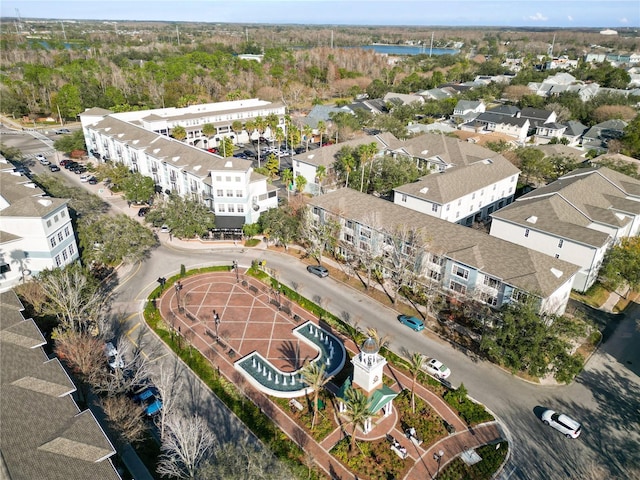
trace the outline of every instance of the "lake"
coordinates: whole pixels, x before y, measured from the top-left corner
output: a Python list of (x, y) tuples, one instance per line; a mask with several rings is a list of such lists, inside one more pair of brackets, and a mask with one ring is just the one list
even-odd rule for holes
[[(430, 51), (429, 46), (390, 45), (375, 44), (373, 45), (368, 45), (357, 47), (367, 50), (373, 50), (378, 53), (393, 55), (413, 55), (424, 54), (429, 55)], [(460, 52), (456, 49), (438, 48), (434, 48), (430, 50), (432, 55), (444, 55), (449, 54), (454, 55)]]

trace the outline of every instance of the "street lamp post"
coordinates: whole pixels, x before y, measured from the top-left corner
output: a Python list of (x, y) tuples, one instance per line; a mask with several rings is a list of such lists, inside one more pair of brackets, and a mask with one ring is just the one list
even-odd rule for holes
[(214, 312), (214, 320), (216, 332), (215, 331), (216, 340), (220, 339), (219, 338), (219, 332), (220, 318), (218, 314)]
[(433, 459), (437, 461), (437, 467), (436, 474), (434, 478), (436, 480), (439, 476), (439, 472), (441, 464), (441, 461), (444, 454), (444, 450), (439, 450), (439, 451), (433, 454)]
[(177, 298), (178, 310), (181, 314), (182, 313), (182, 309), (180, 301), (180, 291), (181, 291), (183, 287), (180, 281), (177, 281), (174, 286)]
[(233, 267), (235, 271), (236, 275), (236, 281), (238, 284), (239, 280), (238, 262), (237, 260), (233, 260)]

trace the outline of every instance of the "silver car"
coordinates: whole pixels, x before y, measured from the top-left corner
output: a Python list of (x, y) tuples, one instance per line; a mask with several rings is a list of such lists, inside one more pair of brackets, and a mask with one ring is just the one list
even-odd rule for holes
[(547, 409), (542, 413), (541, 418), (542, 422), (546, 425), (549, 425), (562, 433), (568, 438), (577, 438), (581, 432), (581, 426), (577, 421), (566, 415), (558, 413), (551, 409)]

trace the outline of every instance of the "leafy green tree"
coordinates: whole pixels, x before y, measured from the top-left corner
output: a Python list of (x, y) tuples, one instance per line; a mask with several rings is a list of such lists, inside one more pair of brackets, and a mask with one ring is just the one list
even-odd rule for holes
[(340, 178), (345, 177), (345, 187), (349, 187), (349, 177), (351, 172), (355, 169), (357, 164), (357, 160), (354, 155), (354, 149), (350, 147), (346, 146), (340, 150), (336, 156), (337, 158), (336, 162), (334, 163), (334, 167)]
[(174, 236), (181, 238), (193, 238), (197, 236), (205, 236), (215, 225), (215, 217), (206, 206), (196, 200), (183, 198), (177, 195), (171, 195), (168, 199), (156, 205), (145, 217), (146, 221), (152, 223), (154, 226), (159, 227), (166, 224), (171, 229)]
[(275, 240), (286, 248), (289, 243), (297, 237), (300, 230), (300, 220), (289, 207), (284, 208), (272, 208), (261, 214), (259, 221), (262, 232), (269, 237)]
[(640, 237), (630, 237), (622, 239), (621, 243), (610, 248), (606, 255), (602, 266), (599, 272), (600, 279), (607, 288), (614, 290), (626, 284), (635, 289), (640, 285)]
[(625, 127), (623, 136), (621, 139), (624, 154), (636, 158), (640, 158), (640, 115), (638, 115)]
[(404, 157), (394, 158), (390, 156), (385, 156), (374, 161), (373, 169), (375, 173), (370, 180), (370, 190), (374, 191), (383, 195), (387, 195), (391, 193), (393, 189), (401, 185), (413, 182), (422, 176), (415, 163), (412, 159)]
[(108, 211), (109, 205), (100, 198), (83, 188), (70, 186), (54, 175), (43, 174), (36, 177), (36, 181), (49, 195), (59, 198), (69, 198), (69, 206), (77, 215), (83, 219), (91, 219)]
[(271, 153), (267, 156), (267, 160), (264, 167), (268, 170), (270, 178), (274, 178), (278, 175), (279, 169), (279, 159), (275, 154)]
[(218, 154), (224, 157), (229, 157), (233, 156), (234, 150), (234, 146), (233, 141), (230, 137), (224, 136), (221, 140), (218, 149)]
[(284, 184), (288, 192), (293, 184), (294, 177), (293, 176), (293, 171), (290, 169), (286, 169), (282, 172), (281, 179), (282, 183)]
[(552, 167), (550, 162), (545, 159), (545, 155), (541, 150), (530, 147), (520, 147), (514, 151), (520, 162), (520, 168), (523, 176), (528, 184), (544, 183), (546, 178), (548, 178), (552, 173)]
[(68, 155), (72, 152), (78, 150), (86, 151), (85, 139), (84, 138), (83, 132), (81, 129), (75, 131), (68, 135), (64, 135), (54, 141), (54, 148), (59, 151), (61, 151)]
[(242, 133), (243, 129), (243, 125), (241, 121), (239, 120), (234, 120), (231, 125), (231, 128), (235, 135), (236, 139), (236, 144), (237, 142), (238, 136)]
[(130, 202), (138, 204), (150, 201), (155, 194), (155, 184), (152, 178), (143, 175), (138, 172), (134, 172), (127, 176), (122, 183), (122, 188), (126, 200)]
[(157, 244), (155, 236), (149, 229), (124, 214), (104, 215), (88, 220), (83, 219), (79, 222), (78, 233), (84, 263), (98, 262), (107, 265), (114, 266), (123, 262), (132, 263), (144, 259)]
[(17, 161), (19, 162), (23, 160), (23, 155), (20, 149), (16, 147), (10, 147), (4, 144), (5, 143), (0, 143), (0, 153), (8, 160), (13, 161)]
[(66, 84), (60, 88), (60, 89), (54, 97), (53, 101), (56, 107), (60, 109), (60, 113), (64, 119), (76, 119), (77, 115), (83, 111), (82, 100), (80, 94), (80, 90), (74, 85), (70, 84)]
[(171, 136), (177, 140), (182, 141), (186, 139), (187, 135), (185, 128), (179, 125), (178, 125), (171, 130)]

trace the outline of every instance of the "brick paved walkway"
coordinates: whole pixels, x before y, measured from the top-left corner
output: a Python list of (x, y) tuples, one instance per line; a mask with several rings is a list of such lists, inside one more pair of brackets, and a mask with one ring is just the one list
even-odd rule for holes
[[(306, 359), (315, 357), (314, 349), (292, 335), (292, 329), (304, 320), (318, 321), (309, 312), (283, 298), (282, 303), (288, 307), (290, 314), (280, 310), (271, 302), (279, 300), (278, 294), (251, 277), (242, 275), (239, 283), (234, 272), (217, 272), (188, 277), (182, 280), (182, 290), (168, 289), (159, 300), (160, 312), (169, 324), (218, 367), (221, 374), (234, 383), (238, 381), (238, 373), (233, 362), (256, 350), (283, 371), (293, 371), (303, 365)], [(415, 445), (397, 428), (397, 413), (378, 420), (368, 434), (358, 431), (356, 437), (362, 440), (375, 440), (390, 434), (404, 447), (415, 462), (404, 480), (421, 480), (432, 478), (438, 466), (433, 454), (440, 450), (445, 452), (441, 467), (464, 450), (500, 440), (502, 436), (495, 421), (468, 430), (465, 424), (440, 397), (417, 383), (415, 393), (426, 401), (442, 418), (455, 427), (457, 433), (448, 436), (426, 449)], [(328, 452), (347, 433), (339, 426), (320, 442), (316, 441), (269, 397), (243, 382), (243, 391), (267, 415), (325, 471), (330, 478), (347, 480), (358, 478)], [(411, 387), (411, 379), (398, 370), (387, 365), (384, 372), (397, 382), (391, 387), (397, 391)], [(358, 352), (357, 346), (349, 339), (332, 331), (345, 343), (345, 347), (353, 354)], [(218, 331), (220, 341), (216, 340), (216, 329), (213, 315), (214, 309), (221, 319)], [(295, 314), (299, 316), (298, 322), (293, 320)]]

